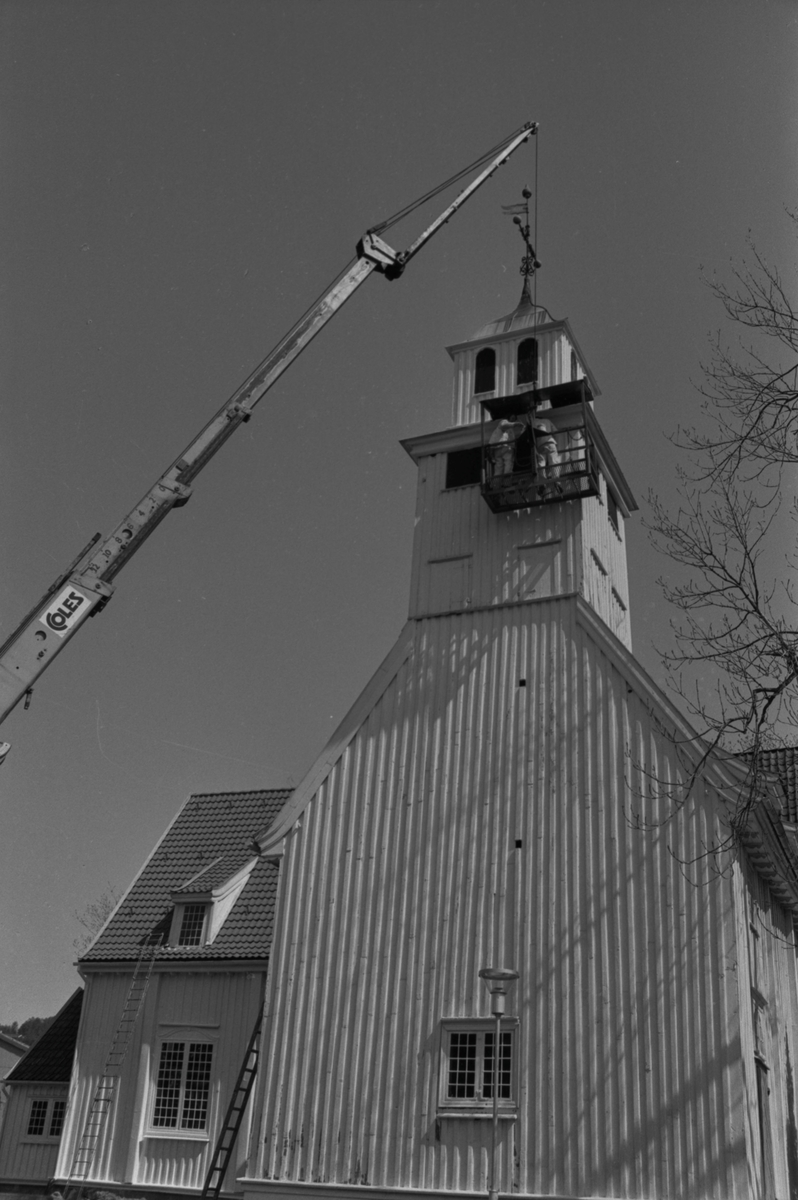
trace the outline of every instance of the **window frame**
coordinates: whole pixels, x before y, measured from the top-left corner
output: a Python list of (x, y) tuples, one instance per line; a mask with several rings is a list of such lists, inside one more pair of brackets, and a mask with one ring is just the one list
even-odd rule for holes
[[(62, 1138), (66, 1115), (67, 1101), (65, 1097), (30, 1096), (25, 1131), (21, 1141), (39, 1145), (46, 1144), (58, 1144)], [(33, 1110), (36, 1105), (44, 1105), (43, 1114), (42, 1131), (38, 1133), (31, 1132), (31, 1123), (33, 1119)], [(52, 1132), (53, 1126), (56, 1116), (56, 1105), (61, 1105), (60, 1116), (60, 1127), (57, 1133)]]
[[(153, 1058), (150, 1082), (150, 1096), (147, 1113), (146, 1137), (176, 1140), (209, 1141), (214, 1117), (215, 1078), (214, 1071), (218, 1066), (216, 1051), (217, 1039), (205, 1030), (180, 1028), (171, 1030), (159, 1037)], [(187, 1076), (189, 1068), (190, 1050), (191, 1046), (207, 1046), (210, 1050), (210, 1060), (205, 1101), (205, 1127), (182, 1127), (181, 1122), (185, 1117), (188, 1092), (187, 1085)], [(182, 1043), (184, 1050), (180, 1070), (176, 1121), (175, 1125), (155, 1124), (155, 1117), (159, 1094), (159, 1082), (164, 1046)]]
[[(491, 1018), (448, 1018), (441, 1021), (437, 1113), (439, 1117), (491, 1118), (493, 1111), (493, 1098), (480, 1096), (457, 1098), (449, 1097), (448, 1092), (451, 1034), (477, 1033), (475, 1071), (477, 1078), (484, 1078), (484, 1034), (495, 1034), (495, 1020)], [(518, 1089), (520, 1030), (520, 1022), (517, 1016), (504, 1016), (501, 1023), (501, 1036), (509, 1033), (512, 1037), (510, 1052), (510, 1097), (498, 1099), (498, 1114), (500, 1119), (516, 1119), (518, 1110)]]

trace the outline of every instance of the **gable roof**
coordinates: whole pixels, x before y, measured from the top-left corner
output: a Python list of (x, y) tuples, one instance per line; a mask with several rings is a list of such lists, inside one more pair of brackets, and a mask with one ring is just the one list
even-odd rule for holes
[[(191, 795), (183, 806), (89, 950), (80, 958), (82, 963), (137, 960), (142, 942), (158, 934), (168, 937), (173, 913), (172, 894), (192, 883), (191, 891), (211, 889), (232, 876), (258, 853), (253, 836), (276, 818), (291, 793), (290, 789)], [(278, 872), (278, 864), (262, 859), (256, 863), (244, 887), (211, 946), (161, 946), (157, 960), (262, 959), (268, 955), (271, 943)]]
[(14, 1067), (7, 1077), (6, 1082), (18, 1082), (27, 1081), (68, 1083), (70, 1079), (83, 1000), (83, 988), (77, 988), (56, 1016), (53, 1022), (38, 1041)]

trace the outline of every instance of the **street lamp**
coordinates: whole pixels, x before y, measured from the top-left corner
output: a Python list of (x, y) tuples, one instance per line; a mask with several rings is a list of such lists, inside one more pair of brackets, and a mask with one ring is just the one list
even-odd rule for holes
[(479, 975), (485, 982), (491, 996), (491, 1011), (495, 1019), (492, 1090), (493, 1094), (493, 1110), (491, 1156), (489, 1179), (489, 1200), (498, 1200), (496, 1157), (498, 1134), (498, 1116), (499, 1070), (501, 1059), (501, 1020), (505, 1010), (505, 1002), (509, 989), (518, 978), (518, 972), (508, 968), (490, 967), (479, 970)]

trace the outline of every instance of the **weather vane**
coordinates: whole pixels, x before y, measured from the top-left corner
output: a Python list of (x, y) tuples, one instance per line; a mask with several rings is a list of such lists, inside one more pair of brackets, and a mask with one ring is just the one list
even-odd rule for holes
[(521, 261), (520, 272), (524, 278), (526, 288), (529, 279), (541, 266), (530, 240), (530, 229), (529, 200), (533, 194), (526, 186), (522, 192), (525, 202), (501, 207), (504, 213), (513, 217), (513, 221), (518, 227), (524, 243), (526, 252)]

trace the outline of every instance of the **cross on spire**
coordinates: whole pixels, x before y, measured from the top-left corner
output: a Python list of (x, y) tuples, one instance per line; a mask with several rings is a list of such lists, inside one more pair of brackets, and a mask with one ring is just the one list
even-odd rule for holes
[(525, 245), (525, 253), (521, 259), (520, 272), (524, 280), (521, 299), (521, 303), (527, 302), (531, 304), (532, 300), (530, 289), (530, 278), (542, 265), (538, 259), (530, 240), (530, 230), (529, 201), (533, 193), (525, 186), (522, 192), (523, 203), (501, 207), (504, 213), (513, 217), (513, 223), (517, 225)]

